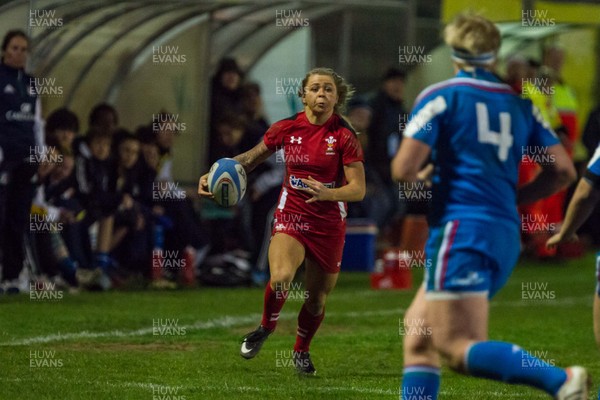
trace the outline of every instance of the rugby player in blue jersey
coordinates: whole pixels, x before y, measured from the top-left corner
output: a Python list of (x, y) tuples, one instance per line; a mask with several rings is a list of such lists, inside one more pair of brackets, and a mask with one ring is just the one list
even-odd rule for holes
[[(488, 340), (489, 299), (505, 284), (517, 261), (520, 250), (520, 222), (516, 204), (533, 202), (565, 187), (576, 178), (575, 170), (564, 148), (529, 100), (523, 99), (508, 85), (500, 81), (492, 72), (501, 40), (500, 33), (493, 23), (479, 15), (461, 14), (445, 28), (444, 38), (452, 50), (452, 61), (457, 73), (455, 77), (426, 88), (417, 98), (399, 150), (391, 166), (394, 179), (404, 182), (416, 182), (425, 163), (430, 158), (434, 166), (432, 177), (432, 201), (428, 218), (430, 229), (426, 249), (428, 264), (424, 282), (404, 317), (405, 328), (422, 323), (429, 329), (406, 329), (418, 334), (404, 335), (404, 367), (401, 399), (406, 400), (415, 398), (438, 399), (441, 360), (458, 373), (516, 384), (525, 384), (542, 390), (557, 399), (587, 400), (587, 371), (581, 367), (562, 369), (538, 359), (515, 344)], [(543, 165), (543, 171), (530, 183), (517, 190), (517, 174), (523, 151), (531, 147), (540, 148), (555, 162)]]
[[(600, 144), (589, 162), (584, 176), (580, 179), (575, 192), (568, 206), (566, 215), (561, 229), (547, 241), (547, 247), (553, 247), (564, 242), (578, 240), (576, 232), (583, 224), (591, 214), (600, 199)], [(597, 344), (600, 348), (600, 252), (596, 257), (596, 296), (594, 297), (593, 318), (594, 332)], [(597, 398), (600, 399), (600, 391)]]

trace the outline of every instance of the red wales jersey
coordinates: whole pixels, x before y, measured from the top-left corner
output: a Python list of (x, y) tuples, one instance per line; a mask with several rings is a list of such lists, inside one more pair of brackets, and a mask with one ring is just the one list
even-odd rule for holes
[(277, 162), (286, 162), (286, 173), (279, 199), (278, 211), (288, 214), (295, 214), (310, 221), (317, 226), (326, 226), (339, 225), (346, 217), (346, 202), (319, 201), (308, 203), (305, 202), (313, 196), (297, 188), (309, 188), (300, 180), (309, 176), (329, 187), (336, 188), (346, 184), (343, 166), (355, 162), (363, 162), (363, 152), (355, 133), (345, 120), (335, 113), (322, 125), (315, 125), (309, 122), (303, 111), (291, 117), (274, 123), (264, 136), (264, 142), (269, 149), (276, 152)]

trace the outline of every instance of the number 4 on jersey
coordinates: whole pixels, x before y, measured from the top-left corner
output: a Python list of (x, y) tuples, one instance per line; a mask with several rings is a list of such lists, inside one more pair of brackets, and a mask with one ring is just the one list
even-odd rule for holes
[(508, 151), (513, 144), (513, 138), (510, 131), (511, 121), (511, 115), (507, 112), (499, 112), (500, 126), (500, 133), (491, 131), (489, 127), (489, 115), (486, 103), (476, 102), (476, 111), (478, 130), (478, 141), (481, 143), (491, 144), (499, 146), (498, 153), (498, 158), (503, 162), (507, 160), (508, 156)]

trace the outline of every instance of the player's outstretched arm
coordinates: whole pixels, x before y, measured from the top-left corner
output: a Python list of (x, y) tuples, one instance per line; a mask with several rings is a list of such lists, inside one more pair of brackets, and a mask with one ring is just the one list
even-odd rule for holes
[(273, 151), (268, 149), (264, 142), (260, 141), (261, 142), (251, 149), (239, 155), (234, 157), (245, 169), (246, 173), (250, 173), (254, 168), (269, 158), (273, 153)]
[(423, 167), (429, 156), (431, 149), (428, 145), (416, 139), (409, 137), (405, 137), (402, 141), (401, 145), (391, 164), (391, 173), (392, 177), (395, 181), (414, 182), (419, 180), (423, 177), (428, 177), (432, 171), (432, 166)]
[(600, 190), (595, 189), (589, 182), (582, 178), (579, 182), (575, 192), (569, 204), (563, 224), (559, 232), (552, 236), (546, 243), (547, 247), (552, 247), (560, 243), (577, 239), (576, 232), (587, 219), (600, 199)]
[(344, 166), (344, 172), (347, 184), (338, 188), (328, 188), (322, 183), (309, 176), (308, 179), (301, 179), (309, 188), (300, 189), (312, 195), (310, 199), (306, 200), (306, 203), (311, 203), (317, 201), (332, 201), (353, 202), (363, 200), (366, 192), (366, 187), (364, 167), (363, 162), (353, 162)]
[(555, 162), (541, 165), (543, 171), (534, 178), (535, 179), (518, 189), (517, 200), (517, 204), (528, 204), (549, 196), (559, 191), (575, 181), (577, 177), (575, 168), (570, 158), (561, 144), (558, 144), (548, 147), (548, 154)]

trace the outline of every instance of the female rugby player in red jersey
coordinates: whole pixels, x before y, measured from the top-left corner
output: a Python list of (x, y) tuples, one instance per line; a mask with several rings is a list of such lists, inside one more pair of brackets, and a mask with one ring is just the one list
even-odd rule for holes
[[(316, 374), (309, 355), (309, 345), (323, 319), (326, 299), (336, 283), (340, 269), (345, 233), (346, 201), (362, 201), (365, 194), (365, 182), (362, 150), (355, 133), (340, 113), (353, 90), (340, 75), (327, 68), (317, 68), (310, 71), (303, 80), (299, 95), (304, 105), (304, 110), (293, 116), (273, 124), (265, 135), (263, 141), (250, 150), (235, 157), (248, 173), (276, 151), (282, 150), (286, 161), (286, 173), (275, 215), (269, 252), (270, 280), (266, 287), (262, 320), (258, 328), (244, 337), (240, 353), (246, 360), (255, 357), (265, 341), (274, 330), (292, 281), (299, 266), (305, 261), (305, 300), (298, 317), (298, 326), (293, 355), (296, 371), (305, 374)], [(209, 191), (206, 174), (200, 178), (198, 193), (204, 197), (213, 197)]]

